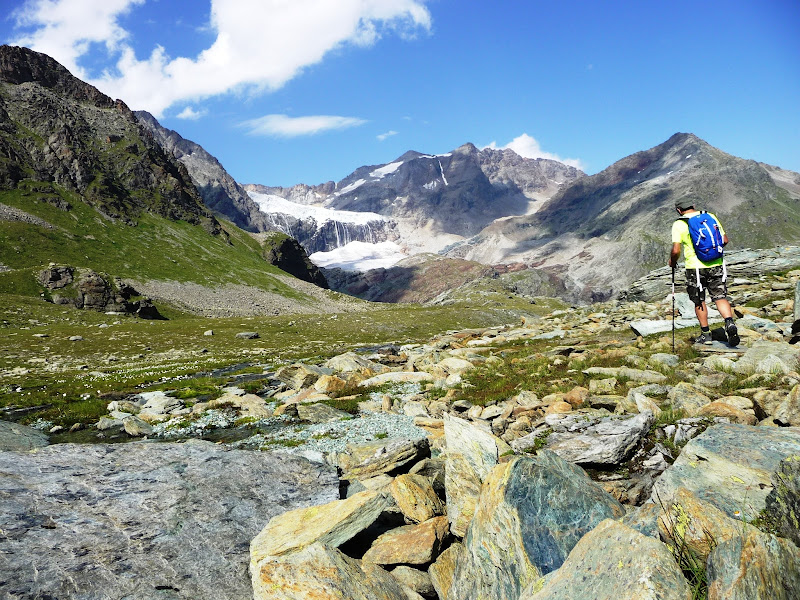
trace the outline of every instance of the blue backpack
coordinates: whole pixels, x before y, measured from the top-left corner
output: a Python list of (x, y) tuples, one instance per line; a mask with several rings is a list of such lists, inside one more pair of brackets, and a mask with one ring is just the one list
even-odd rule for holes
[(723, 257), (723, 238), (719, 223), (715, 217), (705, 211), (701, 211), (700, 213), (691, 217), (685, 218), (688, 225), (690, 237), (692, 241), (696, 255), (700, 261), (706, 263)]

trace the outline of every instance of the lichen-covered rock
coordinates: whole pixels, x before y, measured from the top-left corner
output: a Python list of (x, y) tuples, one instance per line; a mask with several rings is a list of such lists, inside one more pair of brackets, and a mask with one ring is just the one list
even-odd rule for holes
[(435, 517), (422, 523), (398, 527), (387, 532), (378, 537), (363, 556), (363, 560), (382, 565), (426, 565), (432, 563), (440, 552), (449, 535), (449, 525), (446, 517)]
[(402, 584), (410, 588), (425, 598), (436, 598), (436, 592), (432, 582), (430, 574), (415, 568), (404, 565), (400, 565), (390, 571), (391, 575), (397, 579)]
[(786, 373), (797, 369), (800, 356), (800, 350), (797, 346), (782, 342), (757, 341), (753, 343), (743, 356), (736, 362), (735, 371), (745, 374), (762, 373), (767, 374), (774, 372)]
[(800, 384), (795, 385), (785, 400), (778, 405), (773, 416), (773, 420), (781, 426), (792, 426), (796, 427), (800, 426)]
[(464, 546), (460, 543), (456, 542), (443, 551), (435, 561), (428, 569), (434, 588), (440, 600), (451, 600), (450, 591), (453, 583), (456, 566), (460, 561), (464, 552)]
[(402, 467), (410, 465), (428, 456), (430, 451), (429, 444), (427, 438), (422, 437), (412, 440), (403, 438), (387, 439), (347, 446), (347, 451), (339, 454), (338, 463), (343, 472), (342, 479), (351, 480), (356, 479), (361, 480), (370, 478), (381, 474), (394, 472)]
[(251, 567), (254, 600), (424, 600), (419, 595), (376, 564), (351, 558), (336, 549), (320, 543), (315, 544), (281, 557), (266, 560), (255, 568)]
[(0, 451), (25, 451), (46, 446), (49, 444), (48, 436), (44, 433), (36, 429), (15, 423), (0, 420)]
[(668, 396), (671, 405), (674, 410), (683, 412), (688, 417), (695, 417), (701, 409), (711, 402), (711, 398), (704, 393), (704, 389), (692, 384), (684, 382), (680, 382), (669, 391)]
[(547, 451), (542, 451), (533, 458), (521, 457), (495, 467), (485, 481), (477, 508), (464, 541), (464, 553), (456, 567), (453, 584), (449, 592), (451, 598), (516, 598), (529, 583), (560, 567), (578, 540), (605, 518), (620, 518), (625, 513), (621, 505), (587, 477), (582, 470)]
[(544, 581), (534, 581), (519, 595), (520, 600), (690, 600), (692, 595), (687, 583), (673, 557), (665, 545), (658, 541), (618, 522), (609, 519), (602, 522), (582, 538), (572, 550), (563, 565)]
[(442, 516), (445, 512), (445, 506), (436, 493), (431, 480), (421, 475), (401, 474), (394, 479), (391, 484), (391, 492), (398, 507), (408, 522), (419, 523), (436, 516)]
[[(574, 419), (570, 415), (560, 419), (554, 415), (548, 416), (547, 421), (556, 431), (548, 437), (547, 448), (569, 462), (584, 465), (617, 465), (622, 463), (640, 443), (654, 421), (653, 413), (648, 410), (632, 417), (624, 418), (617, 416), (580, 421), (581, 415)], [(559, 422), (569, 421), (570, 425), (566, 431), (560, 431)]]
[(766, 516), (771, 525), (775, 527), (779, 534), (791, 540), (800, 548), (800, 454), (788, 457), (782, 461), (778, 469), (772, 476), (772, 482), (773, 488), (767, 497), (765, 510)]
[(763, 532), (749, 526), (745, 532), (719, 544), (709, 555), (707, 575), (709, 600), (794, 600), (800, 597), (800, 549), (789, 541)]
[(444, 415), (444, 427), (447, 446), (446, 459), (445, 483), (448, 506), (447, 510), (452, 533), (460, 538), (464, 536), (475, 509), (484, 479), (498, 462), (503, 448), (506, 444), (488, 432), (463, 419)]
[(674, 463), (663, 473), (654, 486), (652, 501), (658, 503), (660, 498), (672, 498), (679, 487), (685, 487), (701, 499), (719, 508), (729, 516), (742, 515), (752, 521), (765, 506), (766, 497), (772, 489), (771, 477), (784, 458), (800, 454), (800, 430), (793, 428), (775, 428), (757, 427), (735, 424), (720, 424), (711, 427), (688, 443)]

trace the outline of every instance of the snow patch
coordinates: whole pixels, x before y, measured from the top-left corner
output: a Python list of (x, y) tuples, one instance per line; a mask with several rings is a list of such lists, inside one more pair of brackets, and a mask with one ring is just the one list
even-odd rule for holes
[(296, 203), (275, 195), (252, 192), (247, 192), (263, 213), (289, 215), (302, 220), (314, 219), (319, 229), (325, 223), (330, 221), (363, 225), (376, 221), (386, 221), (385, 217), (379, 214), (370, 212), (346, 211)]
[(310, 255), (310, 260), (319, 267), (334, 268), (340, 268), (347, 271), (364, 271), (379, 268), (389, 268), (407, 256), (395, 242), (387, 241), (376, 243), (369, 243), (358, 241), (353, 241), (345, 245), (328, 252), (317, 252)]
[(438, 180), (435, 180), (430, 182), (423, 185), (424, 189), (432, 190), (438, 187)]
[(358, 188), (367, 181), (363, 179), (360, 179), (335, 192), (336, 196), (348, 193), (353, 191)]
[(387, 175), (394, 173), (403, 163), (402, 161), (397, 162), (386, 165), (371, 172), (369, 175), (373, 178), (381, 179)]

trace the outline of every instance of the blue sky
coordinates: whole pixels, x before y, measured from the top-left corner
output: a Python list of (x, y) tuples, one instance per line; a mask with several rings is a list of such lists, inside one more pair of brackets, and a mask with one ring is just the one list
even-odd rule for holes
[(73, 72), (129, 106), (153, 112), (165, 126), (202, 145), (241, 183), (288, 185), (339, 180), (359, 166), (387, 163), (409, 149), (442, 154), (464, 143), (512, 148), (525, 156), (557, 158), (593, 174), (629, 154), (655, 146), (677, 132), (691, 132), (729, 153), (800, 172), (800, 4), (797, 0), (651, 1), (421, 0), (2, 0), (1, 41), (24, 45), (53, 56)]

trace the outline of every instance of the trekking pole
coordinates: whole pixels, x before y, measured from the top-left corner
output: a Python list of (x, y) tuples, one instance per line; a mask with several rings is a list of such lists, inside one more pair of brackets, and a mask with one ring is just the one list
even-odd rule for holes
[(675, 354), (675, 268), (673, 265), (672, 270), (672, 290), (671, 294), (672, 298), (672, 350)]

